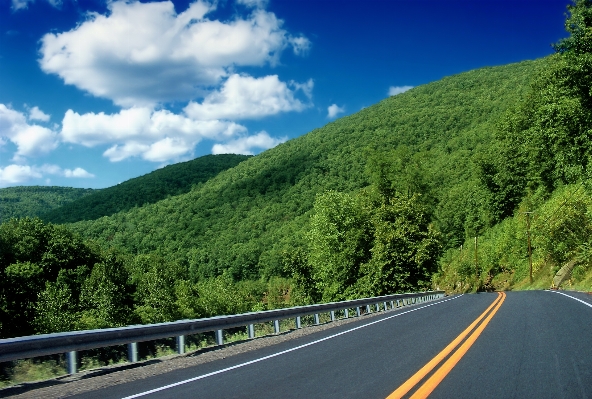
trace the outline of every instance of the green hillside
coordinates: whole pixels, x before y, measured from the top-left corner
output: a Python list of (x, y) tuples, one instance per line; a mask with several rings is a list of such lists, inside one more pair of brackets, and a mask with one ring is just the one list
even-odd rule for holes
[(0, 189), (0, 223), (7, 221), (11, 218), (22, 217), (30, 217), (41, 216), (49, 211), (60, 207), (89, 195), (97, 192), (97, 190), (64, 187), (44, 186), (28, 186), (24, 187), (12, 187)]
[[(145, 205), (155, 203), (168, 197), (187, 193), (194, 186), (205, 182), (222, 171), (233, 167), (249, 157), (244, 155), (226, 154), (222, 155), (208, 155), (190, 161), (167, 166), (142, 176), (126, 181), (115, 186), (94, 192), (90, 195), (71, 202), (42, 215), (43, 220), (54, 223), (70, 223), (85, 220), (92, 220)], [(24, 214), (20, 216), (35, 216)]]
[[(67, 208), (76, 222), (60, 225), (29, 218), (13, 219), (0, 224), (0, 337), (170, 321), (433, 288), (454, 292), (560, 287), (592, 288), (592, 2), (577, 0), (569, 9), (566, 27), (571, 36), (555, 45), (556, 53), (543, 59), (470, 71), (415, 88), (243, 161), (237, 156), (209, 157), (170, 167), (71, 203), (76, 205), (107, 191), (103, 201)], [(218, 160), (230, 161), (201, 183), (181, 182), (189, 166), (199, 163), (222, 165)], [(91, 213), (104, 202), (110, 204), (103, 218)]]
[(492, 219), (483, 208), (485, 192), (479, 182), (474, 160), (483, 155), (492, 141), (496, 124), (511, 105), (517, 103), (528, 89), (531, 75), (543, 61), (528, 61), (520, 63), (471, 71), (415, 88), (278, 146), (244, 162), (185, 194), (165, 199), (154, 204), (92, 221), (75, 223), (71, 227), (82, 235), (136, 254), (158, 253), (187, 267), (192, 279), (197, 280), (218, 275), (228, 269), (235, 280), (253, 279), (285, 274), (286, 257), (297, 248), (304, 248), (304, 240), (316, 195), (329, 190), (352, 193), (371, 184), (367, 166), (369, 160), (383, 155), (388, 158), (398, 157), (403, 167), (389, 171), (391, 180), (414, 180), (414, 173), (419, 173), (429, 192), (421, 193), (430, 198), (432, 219), (443, 235), (444, 247), (456, 246)]

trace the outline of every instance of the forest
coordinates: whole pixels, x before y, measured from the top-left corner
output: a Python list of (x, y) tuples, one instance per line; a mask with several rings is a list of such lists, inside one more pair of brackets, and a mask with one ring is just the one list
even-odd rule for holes
[[(567, 37), (554, 45), (555, 53), (547, 58), (470, 71), (411, 89), (252, 157), (210, 156), (170, 167), (76, 199), (72, 191), (67, 203), (44, 214), (35, 213), (33, 204), (10, 210), (0, 226), (0, 337), (159, 322), (435, 288), (452, 292), (549, 287), (558, 271), (569, 270), (565, 285), (590, 287), (592, 283), (592, 190), (589, 167), (592, 154), (592, 1), (580, 0), (569, 6), (566, 21)], [(46, 191), (55, 205), (58, 191)]]
[(198, 158), (190, 161), (169, 165), (150, 173), (121, 183), (115, 186), (93, 192), (92, 194), (37, 215), (25, 215), (29, 216), (39, 216), (45, 221), (53, 223), (70, 223), (85, 220), (92, 220), (145, 205), (154, 203), (171, 196), (179, 195), (190, 191), (193, 186), (201, 184), (221, 172), (235, 166), (249, 157), (244, 155), (225, 154), (217, 156), (211, 155)]
[(31, 217), (39, 217), (54, 209), (60, 208), (71, 202), (96, 192), (98, 190), (50, 186), (22, 186), (18, 187), (10, 187), (0, 189), (0, 223), (6, 222), (12, 218)]

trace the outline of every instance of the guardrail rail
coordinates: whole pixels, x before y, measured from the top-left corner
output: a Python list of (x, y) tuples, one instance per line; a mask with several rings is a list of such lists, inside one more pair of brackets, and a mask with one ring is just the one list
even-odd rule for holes
[(296, 330), (301, 328), (301, 317), (314, 315), (314, 324), (320, 324), (319, 314), (330, 313), (331, 321), (336, 319), (335, 312), (343, 311), (343, 318), (350, 318), (350, 310), (354, 310), (356, 316), (361, 316), (362, 312), (361, 308), (366, 307), (365, 313), (372, 313), (372, 306), (377, 311), (384, 310), (393, 309), (403, 306), (444, 298), (444, 291), (432, 291), (428, 292), (399, 294), (345, 301), (240, 314), (146, 325), (133, 325), (124, 327), (45, 334), (5, 339), (0, 339), (0, 362), (4, 362), (34, 357), (65, 353), (67, 362), (68, 374), (77, 373), (77, 351), (127, 344), (128, 348), (128, 361), (133, 362), (137, 361), (137, 343), (166, 338), (176, 337), (177, 353), (185, 353), (185, 336), (207, 332), (215, 332), (216, 344), (223, 345), (223, 331), (227, 329), (247, 326), (249, 340), (255, 337), (254, 325), (273, 321), (275, 334), (280, 332), (279, 320), (294, 318)]

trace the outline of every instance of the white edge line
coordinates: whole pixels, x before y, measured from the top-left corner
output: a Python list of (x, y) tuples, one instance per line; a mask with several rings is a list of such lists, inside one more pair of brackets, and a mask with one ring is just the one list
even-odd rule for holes
[(575, 300), (582, 303), (587, 306), (592, 308), (592, 304), (572, 296), (566, 294), (555, 290), (547, 290), (550, 292), (560, 294)]
[(357, 330), (369, 326), (409, 313), (432, 306), (456, 299), (462, 296), (463, 294), (457, 296), (409, 310), (371, 322), (367, 324), (346, 330), (339, 333), (282, 351), (266, 356), (226, 368), (212, 372), (188, 379), (140, 393), (125, 397), (122, 399), (130, 399), (137, 398), (185, 384), (229, 371), (266, 360), (275, 357), (304, 348)]

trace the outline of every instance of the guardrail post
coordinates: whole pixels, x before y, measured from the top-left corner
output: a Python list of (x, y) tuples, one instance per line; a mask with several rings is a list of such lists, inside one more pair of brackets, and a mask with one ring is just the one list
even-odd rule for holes
[(358, 307), (360, 306), (356, 307), (356, 311), (357, 317), (360, 317), (361, 315), (360, 307)]
[(295, 319), (296, 329), (300, 329), (301, 327), (301, 316), (297, 316)]
[(330, 317), (332, 322), (335, 321), (335, 311), (330, 311)]
[(370, 305), (366, 305), (366, 313), (371, 313)]
[(274, 320), (274, 332), (275, 334), (279, 334), (280, 333), (280, 329), (279, 320)]
[(316, 313), (314, 315), (314, 323), (315, 325), (319, 325), (320, 323), (319, 315), (320, 314)]
[(384, 305), (384, 309), (385, 311), (388, 310), (387, 302), (385, 300)]
[(345, 319), (349, 318), (349, 309), (345, 308), (347, 309), (344, 309), (344, 317)]
[(184, 354), (185, 352), (185, 336), (183, 335), (179, 336), (177, 336), (176, 339), (177, 353), (180, 354)]
[(215, 336), (216, 334), (216, 344), (220, 346), (224, 344), (223, 335), (223, 330), (219, 329), (221, 330), (217, 330)]
[(249, 324), (248, 327), (248, 337), (249, 339), (253, 339), (255, 337), (254, 324)]
[(391, 306), (391, 309), (394, 309), (395, 308), (394, 303), (395, 302), (391, 300), (390, 302)]
[(137, 362), (138, 360), (138, 356), (137, 343), (135, 342), (128, 344), (128, 361), (132, 363)]
[(75, 351), (71, 351), (66, 353), (66, 357), (67, 369), (68, 374), (76, 374), (78, 370), (77, 360), (77, 352)]
[(376, 312), (380, 312), (380, 304), (378, 303), (375, 304), (376, 308)]

